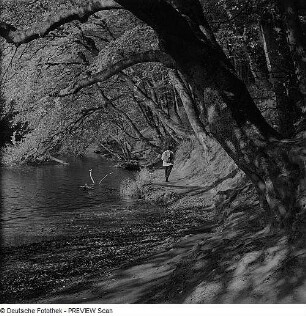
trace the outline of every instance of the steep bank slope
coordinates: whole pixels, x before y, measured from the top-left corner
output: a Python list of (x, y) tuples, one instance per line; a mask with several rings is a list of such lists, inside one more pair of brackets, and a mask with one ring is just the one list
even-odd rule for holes
[(171, 174), (169, 183), (164, 182), (164, 172), (160, 163), (160, 168), (154, 171), (149, 180), (149, 183), (143, 187), (143, 195), (146, 200), (157, 202), (170, 207), (175, 208), (185, 207), (192, 208), (202, 208), (213, 207), (222, 200), (226, 199), (237, 186), (241, 183), (246, 183), (244, 174), (240, 171), (232, 160), (217, 143), (210, 143), (211, 152), (204, 152), (201, 146), (199, 146), (196, 140), (183, 142), (177, 150), (175, 154), (175, 162), (173, 170)]
[[(265, 219), (264, 211), (260, 208), (256, 192), (251, 184), (221, 148), (216, 143), (211, 153), (204, 153), (195, 142), (182, 144), (176, 154), (176, 162), (169, 184), (164, 182), (163, 170), (155, 171), (151, 183), (144, 188), (144, 195), (146, 199), (160, 203), (174, 210), (182, 208), (195, 212), (210, 222), (212, 229), (210, 233), (194, 234), (187, 236), (185, 241), (175, 247), (181, 249), (180, 257), (167, 279), (161, 286), (156, 286), (147, 297), (146, 302), (199, 303), (306, 303), (306, 270), (304, 262), (306, 258), (305, 241), (305, 223), (301, 223), (296, 238), (292, 243), (283, 231), (271, 229)], [(206, 228), (207, 221), (203, 227), (203, 232)]]
[(228, 157), (219, 150), (207, 158), (208, 164), (202, 164), (203, 152), (193, 143), (185, 143), (177, 150), (175, 167), (169, 183), (165, 183), (162, 168), (154, 171), (143, 188), (143, 195), (148, 201), (165, 205), (177, 215), (180, 209), (189, 210), (193, 216), (203, 219), (203, 225), (194, 230), (186, 232), (186, 236), (175, 243), (164, 245), (154, 254), (129, 267), (115, 271), (110, 276), (91, 280), (90, 285), (69, 294), (65, 293), (39, 303), (211, 303), (306, 303), (306, 269), (305, 265), (306, 253), (303, 235), (294, 243), (289, 242), (288, 237), (281, 231), (273, 231), (268, 227), (252, 186), (235, 167)]

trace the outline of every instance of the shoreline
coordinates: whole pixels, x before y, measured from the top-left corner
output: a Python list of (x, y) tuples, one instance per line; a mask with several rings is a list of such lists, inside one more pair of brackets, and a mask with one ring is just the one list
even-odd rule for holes
[[(158, 170), (152, 183), (145, 185), (143, 192), (146, 202), (166, 208), (185, 227), (184, 216), (189, 216), (190, 221), (196, 221), (197, 225), (182, 231), (182, 236), (178, 238), (168, 238), (155, 247), (151, 253), (128, 261), (122, 265), (111, 269), (104, 273), (100, 270), (92, 271), (57, 288), (40, 298), (30, 299), (26, 303), (54, 304), (79, 303), (101, 304), (105, 303), (114, 304), (118, 303), (167, 304), (207, 303), (211, 304), (228, 303), (262, 303), (306, 303), (306, 269), (304, 264), (306, 257), (303, 245), (292, 248), (282, 232), (273, 232), (261, 221), (262, 213), (255, 195), (249, 183), (245, 181), (229, 190), (217, 190), (209, 185), (203, 185), (182, 180), (179, 173), (174, 173), (169, 183), (162, 182), (162, 170)], [(220, 183), (223, 189), (231, 186), (226, 183)], [(286, 263), (290, 261), (290, 271)], [(179, 213), (184, 215), (178, 219)], [(300, 277), (296, 278), (296, 272)], [(293, 279), (289, 282), (288, 277)]]
[[(153, 213), (147, 211), (142, 215), (144, 221), (146, 216), (153, 217), (153, 222), (147, 221), (148, 227), (140, 225), (132, 226), (122, 235), (118, 227), (118, 234), (115, 229), (108, 238), (103, 232), (92, 235), (74, 236), (59, 237), (25, 245), (5, 247), (6, 267), (2, 274), (7, 276), (4, 286), (8, 292), (1, 296), (5, 303), (36, 303), (40, 300), (47, 300), (55, 293), (67, 290), (70, 286), (76, 291), (81, 290), (82, 286), (88, 283), (92, 275), (107, 275), (114, 270), (122, 270), (149, 259), (153, 255), (170, 247), (187, 234), (191, 234), (194, 228), (197, 232), (200, 225), (193, 213), (182, 211), (176, 213), (161, 206), (158, 210), (162, 211), (155, 220), (156, 205), (140, 200), (141, 207), (137, 212), (143, 213), (143, 207), (152, 208)], [(111, 247), (119, 247), (114, 253), (114, 259), (118, 256), (119, 261), (114, 265), (111, 260), (107, 267), (103, 262), (107, 257), (108, 250), (112, 253)], [(104, 247), (105, 239), (109, 240), (109, 245)], [(143, 232), (149, 233), (147, 242)], [(83, 259), (82, 252), (90, 254)], [(149, 228), (157, 220), (156, 227)], [(126, 238), (132, 238), (130, 246)], [(129, 248), (121, 248), (125, 243)], [(134, 237), (135, 233), (140, 237)], [(74, 261), (80, 256), (80, 260)], [(124, 241), (119, 243), (119, 239)], [(130, 210), (133, 211), (133, 205)]]
[[(203, 191), (197, 186), (178, 185), (173, 179), (168, 185), (161, 182), (150, 184), (144, 192), (148, 201), (154, 201), (175, 211), (186, 207), (186, 198), (195, 197), (188, 206), (191, 212), (202, 211), (202, 217), (207, 209), (207, 216), (215, 219), (223, 212), (228, 212), (228, 218), (224, 218), (216, 226), (216, 220), (209, 220), (206, 224), (175, 242), (165, 246), (161, 246), (156, 252), (129, 265), (115, 270), (109, 275), (103, 278), (92, 279), (90, 285), (86, 288), (78, 288), (77, 292), (54, 296), (38, 303), (43, 303), (140, 304), (223, 304), (247, 304), (306, 303), (306, 269), (304, 263), (306, 258), (305, 245), (290, 246), (287, 237), (281, 232), (274, 232), (264, 225), (261, 219), (261, 212), (257, 199), (248, 182), (244, 182), (230, 193), (228, 192), (217, 195), (215, 190), (209, 192), (211, 199), (203, 204)], [(295, 277), (296, 273), (302, 276), (302, 280)], [(153, 192), (148, 188), (157, 187)], [(288, 271), (288, 262), (291, 263)], [(293, 278), (289, 283), (288, 278)]]
[[(156, 303), (185, 303), (186, 293), (191, 291), (193, 287), (184, 275), (190, 273), (188, 266), (191, 260), (193, 264), (197, 262), (198, 250), (205, 244), (205, 240), (212, 237), (216, 228), (214, 199), (216, 195), (216, 191), (205, 190), (205, 186), (185, 184), (180, 178), (180, 174), (174, 172), (169, 183), (163, 183), (162, 178), (163, 170), (156, 170), (154, 182), (144, 186), (143, 192), (144, 202), (164, 207), (175, 212), (184, 209), (192, 213), (195, 218), (202, 219), (203, 223), (196, 228), (187, 229), (184, 235), (177, 240), (169, 243), (160, 245), (152, 254), (132, 261), (114, 270), (110, 274), (100, 278), (90, 279), (90, 286), (86, 288), (78, 286), (66, 289), (63, 293), (58, 293), (41, 300), (35, 301), (35, 303), (59, 304), (64, 303)], [(196, 274), (201, 272), (202, 265), (197, 263)], [(203, 196), (203, 190), (208, 191)], [(188, 197), (188, 205), (185, 204)]]

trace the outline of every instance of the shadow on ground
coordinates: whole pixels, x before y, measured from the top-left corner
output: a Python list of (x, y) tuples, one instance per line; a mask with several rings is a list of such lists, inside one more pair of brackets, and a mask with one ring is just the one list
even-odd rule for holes
[(297, 228), (295, 241), (290, 240), (283, 231), (274, 231), (262, 221), (263, 215), (255, 195), (251, 188), (244, 183), (241, 187), (223, 195), (223, 199), (214, 206), (219, 222), (215, 222), (214, 225), (204, 226), (194, 234), (186, 236), (178, 243), (163, 250), (133, 266), (115, 271), (109, 275), (101, 278), (93, 275), (87, 279), (67, 287), (39, 303), (211, 303), (306, 303), (305, 228), (305, 223), (301, 223)]

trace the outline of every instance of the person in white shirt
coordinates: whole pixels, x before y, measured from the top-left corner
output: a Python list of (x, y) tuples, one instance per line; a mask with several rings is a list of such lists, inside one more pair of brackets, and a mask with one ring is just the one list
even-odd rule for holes
[(168, 180), (173, 167), (174, 161), (174, 154), (171, 150), (171, 148), (169, 145), (168, 149), (163, 152), (161, 158), (163, 162), (163, 166), (165, 167), (165, 176), (166, 182), (169, 182), (169, 180)]

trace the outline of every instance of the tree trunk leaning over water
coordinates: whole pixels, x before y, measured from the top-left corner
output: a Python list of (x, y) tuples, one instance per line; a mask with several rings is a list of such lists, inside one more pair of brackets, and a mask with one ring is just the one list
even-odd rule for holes
[(304, 139), (287, 142), (281, 142), (282, 137), (264, 119), (254, 103), (244, 84), (236, 75), (229, 61), (217, 43), (197, 1), (177, 1), (153, 3), (149, 1), (147, 9), (136, 1), (130, 2), (126, 6), (124, 1), (119, 2), (151, 26), (158, 34), (164, 51), (175, 60), (177, 67), (197, 96), (203, 95), (205, 87), (210, 87), (218, 92), (225, 103), (219, 105), (215, 104), (207, 109), (208, 130), (219, 142), (236, 163), (251, 179), (258, 190), (263, 206), (273, 217), (278, 219), (286, 226), (290, 226), (293, 219), (300, 208), (299, 201), (305, 193), (303, 155)]
[[(262, 205), (273, 221), (279, 221), (289, 229), (297, 213), (305, 209), (304, 201), (306, 192), (305, 179), (305, 133), (301, 132), (291, 139), (287, 140), (268, 124), (256, 106), (245, 85), (238, 77), (230, 62), (218, 44), (205, 18), (200, 3), (196, 0), (168, 0), (160, 1), (148, 0), (144, 1), (134, 0), (102, 1), (92, 1), (93, 13), (106, 8), (102, 4), (109, 3), (118, 4), (131, 12), (154, 29), (158, 35), (162, 51), (175, 62), (175, 66), (201, 105), (206, 88), (211, 88), (219, 94), (223, 101), (217, 104), (204, 105), (207, 116), (202, 128), (196, 133), (205, 133), (204, 127), (221, 145), (235, 162), (246, 174), (252, 181), (256, 187), (260, 197)], [(77, 90), (105, 79), (115, 73), (133, 64), (131, 60), (117, 68), (110, 66), (107, 75), (103, 77), (95, 76), (84, 81), (79, 86)], [(0, 34), (12, 43), (25, 42), (29, 33), (29, 40), (33, 39), (35, 31), (29, 31), (23, 36), (11, 29), (4, 33), (0, 27)], [(150, 59), (152, 55), (148, 54), (141, 60), (145, 62), (151, 61), (162, 62), (169, 66), (168, 60), (163, 54), (154, 60)], [(60, 19), (56, 19), (51, 28), (60, 25)], [(200, 106), (194, 105), (193, 112), (197, 113)], [(90, 16), (90, 6), (86, 6), (86, 14)], [(80, 11), (76, 10), (72, 13), (76, 17)], [(63, 24), (70, 18), (65, 16)], [(47, 33), (35, 32), (42, 36)], [(13, 34), (18, 34), (15, 42)], [(140, 55), (137, 62), (141, 62)], [(43, 30), (49, 30), (47, 26)]]

